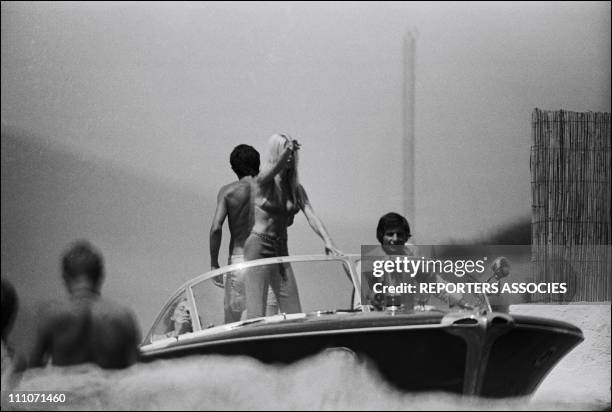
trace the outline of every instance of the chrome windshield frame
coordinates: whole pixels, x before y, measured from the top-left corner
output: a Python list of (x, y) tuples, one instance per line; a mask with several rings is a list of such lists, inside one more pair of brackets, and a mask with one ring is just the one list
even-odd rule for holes
[(231, 271), (240, 270), (252, 267), (273, 264), (298, 262), (319, 261), (338, 261), (349, 262), (349, 266), (351, 274), (351, 279), (355, 287), (360, 286), (359, 278), (355, 273), (354, 262), (361, 259), (361, 255), (357, 254), (347, 254), (345, 255), (300, 255), (284, 256), (247, 261), (224, 266), (197, 276), (184, 284), (179, 290), (198, 284), (208, 279)]
[(361, 255), (357, 254), (347, 254), (343, 255), (302, 255), (284, 256), (261, 259), (228, 265), (219, 268), (199, 275), (181, 285), (169, 298), (156, 318), (149, 332), (144, 339), (143, 344), (148, 344), (152, 343), (153, 331), (168, 309), (170, 304), (182, 294), (186, 296), (189, 304), (192, 321), (193, 332), (204, 330), (200, 323), (200, 318), (197, 306), (194, 298), (193, 287), (216, 276), (230, 272), (259, 266), (284, 263), (305, 262), (309, 262), (338, 261), (344, 263), (349, 275), (355, 291), (353, 303), (355, 307), (361, 307), (361, 289), (360, 274), (356, 273), (356, 262), (361, 259)]
[[(152, 343), (153, 331), (168, 309), (172, 302), (184, 293), (187, 298), (192, 316), (192, 322), (193, 332), (198, 332), (204, 330), (200, 322), (200, 318), (197, 306), (195, 302), (193, 287), (216, 276), (230, 272), (260, 266), (273, 264), (303, 262), (315, 262), (336, 261), (344, 263), (344, 266), (347, 270), (354, 289), (353, 308), (360, 308), (361, 312), (369, 312), (368, 307), (361, 304), (361, 273), (357, 273), (357, 263), (363, 257), (359, 254), (345, 254), (343, 255), (301, 255), (285, 256), (261, 259), (233, 264), (224, 266), (214, 270), (203, 273), (186, 282), (173, 293), (164, 305), (143, 342), (144, 345)], [(491, 310), (487, 295), (483, 295), (488, 312)]]

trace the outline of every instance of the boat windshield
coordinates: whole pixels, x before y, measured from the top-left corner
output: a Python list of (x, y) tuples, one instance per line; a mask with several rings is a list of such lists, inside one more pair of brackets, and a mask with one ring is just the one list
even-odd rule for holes
[(260, 292), (255, 295), (259, 300), (259, 316), (271, 316), (280, 314), (340, 311), (349, 311), (354, 309), (354, 301), (355, 296), (350, 261), (341, 259), (335, 260), (316, 260), (277, 262), (241, 268), (239, 264), (231, 266), (232, 270), (226, 270), (221, 273), (223, 280), (221, 284), (219, 277), (205, 279), (191, 285), (195, 307), (199, 316), (201, 330), (224, 324), (247, 321), (247, 299), (254, 296), (246, 294), (247, 285), (257, 287)]
[[(394, 301), (397, 297), (374, 293), (371, 285), (362, 277), (360, 255), (332, 257), (318, 256), (296, 256), (266, 259), (236, 264), (203, 274), (184, 285), (165, 306), (146, 339), (150, 343), (167, 339), (179, 339), (201, 330), (220, 331), (259, 322), (272, 322), (300, 315), (342, 313), (357, 311), (366, 312), (396, 310), (407, 313), (417, 311), (490, 310), (487, 298), (483, 295), (463, 294), (458, 305), (458, 299), (452, 300), (442, 294), (430, 293), (411, 296), (411, 300), (403, 303)], [(446, 281), (457, 282), (450, 276)], [(249, 299), (258, 299), (249, 305)], [(253, 311), (251, 315), (247, 315), (248, 309)]]

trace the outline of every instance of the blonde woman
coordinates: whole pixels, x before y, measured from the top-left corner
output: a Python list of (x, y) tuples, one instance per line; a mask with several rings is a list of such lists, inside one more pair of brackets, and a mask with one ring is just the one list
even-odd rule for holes
[[(324, 242), (326, 254), (341, 254), (335, 245), (321, 221), (314, 212), (306, 193), (298, 178), (298, 152), (300, 145), (296, 140), (285, 134), (275, 134), (269, 138), (263, 168), (258, 176), (253, 179), (253, 202), (254, 224), (251, 232), (245, 243), (244, 252), (246, 261), (264, 258), (288, 255), (287, 242), (287, 227), (293, 223), (294, 217), (300, 210), (304, 213), (310, 226)], [(247, 318), (265, 316), (268, 287), (270, 285), (277, 299), (280, 311), (286, 313), (300, 313), (301, 309), (296, 282), (290, 264), (280, 265), (275, 264), (252, 268), (246, 279)]]

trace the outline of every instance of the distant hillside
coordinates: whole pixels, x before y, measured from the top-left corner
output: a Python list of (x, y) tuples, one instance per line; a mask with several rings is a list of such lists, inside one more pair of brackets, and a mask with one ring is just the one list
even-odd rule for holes
[(486, 235), (476, 243), (488, 244), (511, 245), (527, 245), (531, 244), (531, 221), (528, 217), (514, 223), (503, 226), (491, 232), (490, 234)]
[(525, 217), (515, 222), (500, 226), (491, 230), (487, 233), (483, 233), (479, 237), (469, 238), (452, 238), (447, 241), (447, 245), (531, 245), (531, 221), (529, 217)]

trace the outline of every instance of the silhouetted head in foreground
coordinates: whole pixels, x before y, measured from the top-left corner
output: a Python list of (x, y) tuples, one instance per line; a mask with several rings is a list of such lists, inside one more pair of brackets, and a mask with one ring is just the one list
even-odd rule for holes
[(230, 164), (232, 169), (240, 179), (246, 176), (255, 176), (259, 173), (260, 163), (260, 156), (257, 150), (251, 146), (244, 144), (240, 144), (234, 148), (230, 155)]
[(5, 341), (13, 325), (18, 309), (18, 298), (15, 290), (11, 283), (7, 280), (1, 278), (1, 337), (3, 341)]
[(80, 289), (87, 289), (99, 293), (104, 277), (104, 264), (102, 254), (86, 240), (80, 240), (73, 243), (64, 253), (61, 260), (62, 268), (62, 274), (66, 287), (71, 294)]
[(101, 367), (113, 369), (126, 367), (137, 361), (140, 336), (139, 327), (131, 310), (115, 302), (102, 298), (99, 293), (104, 277), (104, 265), (101, 253), (86, 241), (80, 240), (70, 245), (61, 257), (62, 277), (71, 296), (68, 300), (54, 300), (42, 306), (38, 318), (38, 329), (28, 365), (34, 367), (47, 365), (49, 358), (53, 364), (59, 366), (67, 366), (88, 363), (96, 364)]

